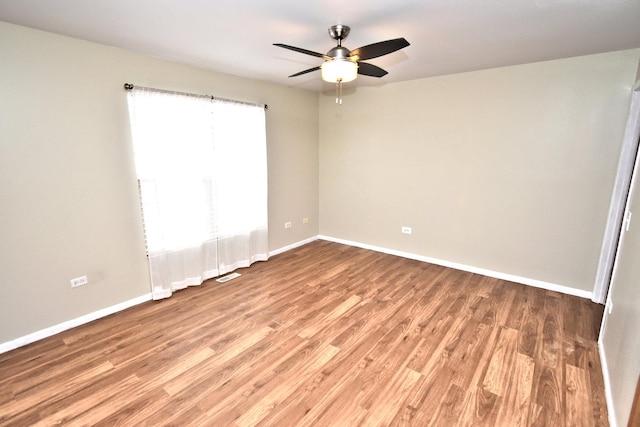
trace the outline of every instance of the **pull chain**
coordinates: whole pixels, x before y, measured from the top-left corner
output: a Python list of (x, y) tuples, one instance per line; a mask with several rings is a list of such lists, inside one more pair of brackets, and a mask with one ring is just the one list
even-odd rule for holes
[(342, 103), (342, 79), (338, 79), (336, 85), (336, 103), (341, 105)]

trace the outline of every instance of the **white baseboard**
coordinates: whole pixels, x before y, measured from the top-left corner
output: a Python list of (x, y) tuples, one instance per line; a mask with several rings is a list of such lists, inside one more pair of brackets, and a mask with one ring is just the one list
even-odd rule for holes
[(304, 245), (313, 242), (313, 241), (318, 240), (318, 236), (312, 236), (312, 237), (286, 246), (269, 252), (269, 256), (274, 256), (288, 251)]
[(611, 390), (611, 385), (610, 378), (606, 356), (604, 352), (604, 348), (602, 340), (602, 334), (598, 341), (598, 349), (604, 382), (605, 396), (607, 406), (608, 418), (609, 423), (610, 427), (617, 427), (617, 423), (614, 411), (613, 398)]
[(343, 244), (362, 248), (425, 262), (455, 269), (522, 284), (588, 299), (592, 298), (592, 292), (546, 282), (538, 280), (494, 271), (476, 267), (414, 254), (361, 243), (332, 237), (319, 234), (318, 239), (330, 241)]
[(136, 298), (125, 301), (109, 307), (104, 308), (68, 321), (46, 328), (16, 339), (0, 344), (0, 354), (4, 353), (17, 348), (48, 337), (72, 328), (115, 313), (131, 307), (151, 300), (152, 295), (149, 293)]

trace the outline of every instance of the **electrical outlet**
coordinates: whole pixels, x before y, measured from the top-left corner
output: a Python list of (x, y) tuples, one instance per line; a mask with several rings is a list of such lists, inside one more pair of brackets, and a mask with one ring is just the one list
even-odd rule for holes
[(412, 229), (413, 228), (404, 226), (402, 227), (401, 228), (401, 232), (404, 234), (412, 234)]
[(77, 287), (88, 284), (88, 278), (85, 274), (85, 276), (83, 276), (76, 278), (70, 280), (71, 286), (72, 287)]
[(284, 228), (287, 229), (291, 228), (292, 226), (292, 222), (288, 221), (290, 222), (287, 222), (284, 224)]
[(302, 221), (303, 224), (305, 224), (309, 223), (309, 218), (303, 218)]

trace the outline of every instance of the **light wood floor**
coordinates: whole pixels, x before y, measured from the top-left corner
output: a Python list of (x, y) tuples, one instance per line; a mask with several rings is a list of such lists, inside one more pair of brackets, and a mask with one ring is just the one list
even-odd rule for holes
[(167, 300), (146, 303), (0, 356), (0, 425), (64, 425), (361, 426), (401, 425), (420, 426), (605, 426), (608, 422), (596, 339), (602, 308), (583, 299), (320, 240), (240, 271), (243, 275), (222, 285), (213, 281), (175, 293)]

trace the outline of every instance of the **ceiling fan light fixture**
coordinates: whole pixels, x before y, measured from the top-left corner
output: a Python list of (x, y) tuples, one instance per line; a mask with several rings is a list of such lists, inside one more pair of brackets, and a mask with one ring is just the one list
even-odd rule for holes
[(358, 66), (356, 62), (344, 59), (336, 59), (324, 62), (321, 66), (322, 79), (327, 82), (334, 83), (340, 82), (344, 83), (352, 81), (356, 79), (358, 74)]

